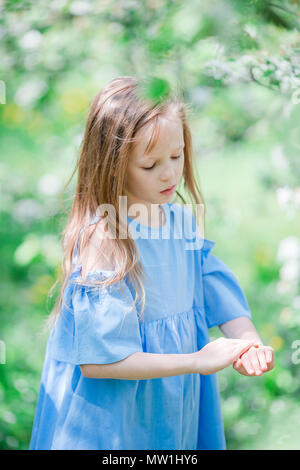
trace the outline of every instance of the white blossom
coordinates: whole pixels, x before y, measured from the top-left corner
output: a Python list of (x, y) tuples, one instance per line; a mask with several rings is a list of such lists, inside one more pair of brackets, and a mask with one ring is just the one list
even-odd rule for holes
[(36, 49), (40, 46), (43, 39), (42, 35), (39, 31), (35, 30), (31, 30), (27, 32), (26, 32), (23, 37), (19, 39), (19, 43), (22, 48), (30, 50), (31, 49)]
[(295, 258), (299, 259), (300, 257), (300, 245), (298, 237), (294, 236), (290, 236), (280, 241), (277, 254), (277, 260), (280, 262), (286, 262), (286, 261), (295, 259)]
[(283, 209), (286, 207), (287, 203), (291, 201), (292, 199), (293, 193), (291, 189), (292, 188), (286, 187), (276, 188), (276, 195), (278, 203), (281, 209)]
[(255, 39), (257, 36), (257, 32), (255, 26), (250, 24), (246, 24), (244, 27), (245, 32), (253, 39)]
[(14, 96), (14, 100), (16, 104), (22, 107), (32, 106), (40, 97), (44, 95), (48, 88), (47, 84), (44, 80), (40, 79), (33, 79), (26, 82), (21, 85), (17, 90)]
[(23, 223), (28, 221), (30, 222), (39, 219), (43, 217), (43, 209), (40, 203), (39, 203), (33, 199), (23, 199), (16, 202), (13, 209), (13, 218), (18, 222)]
[(61, 252), (61, 248), (59, 240), (57, 236), (52, 234), (47, 234), (42, 237), (40, 243), (40, 248), (41, 252), (50, 266), (56, 266), (59, 262), (61, 258), (62, 253)]
[(300, 264), (298, 260), (296, 259), (293, 259), (286, 261), (283, 265), (280, 270), (280, 278), (285, 281), (291, 282), (299, 280), (300, 276)]
[(77, 16), (85, 15), (91, 12), (92, 10), (92, 6), (87, 2), (77, 0), (79, 1), (76, 1), (72, 2), (69, 8), (70, 13)]
[(61, 187), (61, 184), (57, 176), (53, 174), (45, 174), (39, 179), (38, 184), (38, 191), (42, 194), (49, 196), (50, 196), (54, 195), (58, 193)]

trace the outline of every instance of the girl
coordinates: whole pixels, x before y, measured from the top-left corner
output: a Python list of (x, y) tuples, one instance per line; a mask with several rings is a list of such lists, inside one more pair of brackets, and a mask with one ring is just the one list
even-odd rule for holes
[[(226, 449), (216, 372), (232, 364), (239, 373), (246, 375), (260, 375), (273, 367), (273, 349), (264, 346), (252, 323), (248, 303), (235, 276), (227, 266), (211, 252), (216, 242), (199, 237), (199, 228), (191, 208), (170, 201), (180, 182), (184, 180), (185, 194), (191, 195), (197, 207), (204, 202), (193, 172), (191, 133), (187, 123), (185, 105), (177, 98), (153, 101), (143, 96), (141, 84), (133, 77), (117, 77), (96, 95), (90, 108), (80, 157), (74, 172), (78, 167), (78, 181), (72, 209), (63, 237), (62, 288), (56, 305), (50, 316), (51, 325), (30, 445), (30, 449), (144, 449), (148, 450), (169, 449)], [(208, 328), (217, 324), (226, 337), (209, 342)], [(124, 206), (118, 207), (125, 197), (127, 205), (124, 218)], [(185, 202), (178, 189), (176, 193)]]

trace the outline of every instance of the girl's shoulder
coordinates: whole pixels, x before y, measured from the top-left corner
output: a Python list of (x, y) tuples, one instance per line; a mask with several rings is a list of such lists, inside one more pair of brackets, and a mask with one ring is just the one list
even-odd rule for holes
[(81, 270), (83, 277), (88, 273), (95, 270), (114, 271), (119, 262), (118, 251), (114, 239), (108, 237), (105, 227), (104, 221), (99, 217), (91, 224), (89, 224), (81, 234), (82, 239), (81, 242), (82, 249), (79, 255), (79, 262), (82, 267)]

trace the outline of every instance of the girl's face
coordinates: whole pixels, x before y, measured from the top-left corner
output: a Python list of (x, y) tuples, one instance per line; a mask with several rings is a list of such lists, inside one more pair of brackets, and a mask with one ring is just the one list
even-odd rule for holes
[[(151, 152), (146, 154), (145, 151), (151, 135), (152, 128), (152, 124), (147, 125), (136, 134), (137, 141), (133, 147), (129, 159), (126, 178), (126, 191), (128, 207), (134, 203), (140, 203), (145, 205), (149, 208), (151, 204), (164, 204), (170, 201), (174, 194), (176, 187), (179, 183), (183, 172), (184, 162), (184, 144), (183, 129), (181, 119), (175, 117), (160, 117), (159, 126), (159, 133), (157, 142)], [(173, 186), (176, 186), (171, 194), (164, 194), (161, 192)]]

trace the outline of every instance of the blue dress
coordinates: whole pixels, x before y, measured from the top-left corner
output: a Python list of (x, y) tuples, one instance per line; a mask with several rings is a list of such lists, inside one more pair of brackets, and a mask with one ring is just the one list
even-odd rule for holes
[[(138, 248), (139, 254), (148, 278), (143, 281), (146, 293), (146, 305), (144, 313), (144, 324), (130, 304), (136, 295), (128, 276), (121, 281), (124, 297), (117, 283), (112, 286), (94, 289), (73, 283), (81, 274), (81, 264), (73, 271), (64, 292), (65, 304), (62, 308), (57, 322), (51, 330), (47, 345), (30, 444), (30, 449), (158, 450), (226, 449), (217, 378), (216, 374), (204, 375), (197, 373), (142, 380), (104, 379), (87, 378), (81, 374), (80, 364), (105, 364), (119, 361), (138, 351), (163, 354), (188, 354), (199, 350), (209, 342), (209, 328), (242, 316), (252, 318), (248, 303), (235, 275), (218, 257), (211, 253), (216, 242), (198, 236), (195, 219), (189, 208), (175, 203), (161, 204), (167, 221), (162, 227), (152, 228), (127, 217), (129, 228)], [(88, 279), (103, 279), (113, 271), (95, 270), (88, 274)], [(95, 215), (90, 223), (94, 223), (99, 219)], [(73, 264), (77, 258), (77, 242)]]

